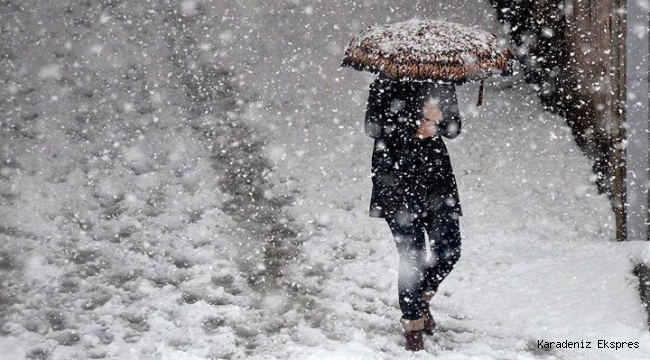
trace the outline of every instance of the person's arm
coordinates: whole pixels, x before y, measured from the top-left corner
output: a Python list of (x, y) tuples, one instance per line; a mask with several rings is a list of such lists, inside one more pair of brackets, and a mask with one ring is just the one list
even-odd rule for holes
[(365, 119), (365, 134), (371, 138), (384, 140), (392, 142), (406, 142), (411, 141), (415, 136), (417, 125), (408, 121), (408, 116), (400, 116), (404, 104), (400, 104), (400, 100), (394, 98), (394, 89), (391, 89), (391, 84), (380, 79), (378, 79), (371, 84), (369, 94)]
[(455, 138), (460, 134), (461, 128), (461, 122), (455, 90), (454, 84), (429, 84), (425, 90), (424, 103), (422, 106), (422, 115), (423, 119), (415, 136), (421, 139), (441, 135), (451, 139)]
[(462, 125), (455, 88), (454, 84), (439, 84), (439, 101), (442, 112), (442, 121), (439, 122), (437, 127), (439, 134), (447, 138), (452, 139), (456, 137), (460, 134)]
[(375, 80), (370, 86), (369, 95), (367, 102), (367, 108), (365, 118), (365, 134), (369, 137), (376, 139), (380, 138), (382, 134), (385, 121), (385, 108), (382, 102), (381, 90), (379, 80)]

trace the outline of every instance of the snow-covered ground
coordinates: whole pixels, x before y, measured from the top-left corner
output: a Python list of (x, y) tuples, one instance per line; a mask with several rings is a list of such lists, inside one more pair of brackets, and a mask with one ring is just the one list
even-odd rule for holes
[[(632, 272), (633, 260), (648, 256), (647, 242), (613, 243), (612, 217), (606, 198), (596, 193), (588, 160), (579, 152), (561, 118), (542, 111), (533, 89), (516, 77), (487, 83), (484, 107), (475, 107), (477, 85), (459, 86), (459, 99), (464, 118), (463, 135), (448, 143), (465, 214), (461, 221), (464, 255), (432, 303), (439, 331), (426, 341), (426, 353), (409, 354), (403, 350), (396, 293), (397, 254), (385, 222), (367, 217), (371, 139), (362, 136), (363, 111), (371, 76), (338, 67), (346, 40), (367, 25), (413, 18), (442, 18), (499, 32), (486, 1), (425, 2), (413, 1), (178, 1), (26, 1), (1, 2), (0, 157), (0, 359), (377, 359), (418, 358), (463, 359), (648, 359), (650, 336)], [(591, 341), (592, 349), (542, 349), (538, 341)], [(597, 340), (636, 342), (639, 348), (614, 350), (598, 348)]]

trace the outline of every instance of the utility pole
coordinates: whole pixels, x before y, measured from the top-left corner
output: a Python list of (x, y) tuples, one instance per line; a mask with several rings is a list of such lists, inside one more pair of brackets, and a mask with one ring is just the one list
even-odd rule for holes
[(626, 161), (626, 149), (624, 141), (626, 137), (626, 114), (625, 110), (626, 98), (626, 48), (626, 20), (625, 16), (626, 0), (612, 0), (609, 21), (611, 57), (610, 68), (610, 104), (608, 108), (611, 118), (610, 141), (610, 162), (612, 167), (613, 177), (612, 197), (616, 231), (616, 241), (623, 241), (627, 240), (627, 206)]

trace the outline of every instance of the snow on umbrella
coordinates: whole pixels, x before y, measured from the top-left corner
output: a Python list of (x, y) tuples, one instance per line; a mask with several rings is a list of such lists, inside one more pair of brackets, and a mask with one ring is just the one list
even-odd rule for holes
[(473, 80), (482, 80), (491, 76), (511, 73), (513, 55), (509, 50), (500, 44), (496, 36), (488, 32), (469, 28), (459, 24), (434, 20), (409, 20), (409, 21), (385, 25), (371, 26), (352, 39), (346, 48), (342, 66), (350, 67), (359, 70), (382, 74), (387, 77), (397, 79), (450, 81), (460, 83)]

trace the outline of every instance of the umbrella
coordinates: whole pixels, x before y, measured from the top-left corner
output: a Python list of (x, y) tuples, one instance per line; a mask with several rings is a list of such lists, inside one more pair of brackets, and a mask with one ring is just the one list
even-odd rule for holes
[[(403, 22), (369, 27), (351, 40), (346, 48), (342, 66), (384, 75), (389, 78), (421, 81), (428, 80), (463, 83), (467, 81), (480, 80), (493, 76), (510, 74), (514, 60), (510, 50), (501, 45), (497, 37), (489, 32), (470, 28), (456, 23), (434, 20), (411, 20)], [(483, 82), (481, 81), (478, 106), (482, 103)]]

